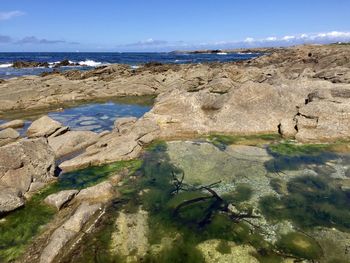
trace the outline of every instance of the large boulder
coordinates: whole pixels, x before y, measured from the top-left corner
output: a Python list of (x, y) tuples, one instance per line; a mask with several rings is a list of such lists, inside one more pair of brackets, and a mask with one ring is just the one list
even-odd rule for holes
[[(0, 147), (0, 188), (7, 188), (11, 189), (8, 195), (12, 194), (14, 200), (18, 200), (18, 195), (23, 195), (28, 192), (33, 183), (46, 183), (54, 179), (55, 161), (54, 153), (44, 138), (37, 139), (23, 139), (17, 142)], [(0, 211), (4, 208), (0, 207)]]
[(96, 142), (99, 137), (98, 134), (90, 131), (69, 131), (61, 135), (56, 137), (52, 137), (48, 138), (49, 145), (51, 146), (54, 151), (57, 158), (64, 156), (77, 151), (85, 148), (91, 145)]
[(57, 121), (54, 120), (47, 116), (44, 116), (34, 121), (29, 127), (27, 131), (27, 135), (29, 138), (42, 137), (47, 137), (49, 136), (58, 130), (63, 127), (63, 125)]

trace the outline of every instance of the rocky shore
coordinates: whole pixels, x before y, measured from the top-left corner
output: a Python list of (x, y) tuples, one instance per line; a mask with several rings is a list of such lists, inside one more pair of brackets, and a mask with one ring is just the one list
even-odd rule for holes
[[(0, 81), (0, 117), (54, 107), (60, 107), (67, 103), (89, 101), (111, 97), (138, 96), (150, 95), (156, 97), (153, 108), (141, 118), (129, 117), (116, 119), (113, 130), (99, 133), (88, 131), (73, 131), (68, 127), (46, 116), (36, 119), (25, 131), (22, 136), (15, 130), (24, 126), (23, 120), (13, 120), (0, 126), (0, 214), (5, 214), (24, 206), (33, 194), (55, 180), (59, 171), (67, 172), (91, 166), (134, 159), (140, 156), (146, 146), (157, 140), (206, 136), (214, 133), (238, 135), (276, 134), (302, 142), (331, 142), (350, 139), (350, 46), (335, 45), (315, 46), (270, 49), (269, 53), (258, 58), (242, 62), (180, 65), (152, 63), (133, 69), (126, 65), (109, 65), (86, 71), (73, 71), (45, 73), (41, 76), (28, 76)], [(52, 262), (57, 255), (64, 253), (61, 248), (66, 244), (78, 242), (79, 233), (87, 231), (85, 223), (102, 215), (107, 204), (117, 194), (111, 189), (121, 181), (121, 174), (91, 188), (66, 190), (48, 196), (44, 201), (59, 210), (71, 201), (72, 207), (67, 210), (70, 214), (53, 223), (53, 227), (46, 234), (50, 238), (34, 253), (35, 261)], [(234, 148), (233, 152), (247, 148)], [(253, 154), (261, 154), (256, 148)], [(126, 229), (119, 229), (119, 233), (124, 233)]]
[(4, 114), (14, 111), (37, 109), (74, 101), (90, 100), (115, 96), (144, 95), (154, 95), (158, 96), (153, 108), (140, 122), (152, 122), (159, 126), (161, 136), (181, 136), (185, 134), (206, 134), (212, 132), (247, 134), (260, 133), (281, 133), (285, 136), (290, 136), (302, 141), (325, 141), (349, 138), (350, 133), (349, 127), (349, 89), (350, 77), (349, 46), (330, 45), (328, 46), (301, 46), (284, 49), (277, 49), (271, 53), (249, 61), (233, 63), (211, 64), (171, 65), (153, 64), (136, 69), (132, 69), (125, 65), (110, 65), (87, 71), (70, 71), (61, 73), (55, 72), (41, 77), (35, 76), (16, 78), (4, 81), (0, 85), (0, 111)]

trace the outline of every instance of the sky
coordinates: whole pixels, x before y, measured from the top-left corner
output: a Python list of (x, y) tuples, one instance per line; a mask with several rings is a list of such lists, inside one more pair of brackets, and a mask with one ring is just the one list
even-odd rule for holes
[(0, 51), (135, 51), (161, 51), (201, 49), (216, 49), (246, 47), (281, 46), (308, 43), (326, 43), (339, 41), (343, 42), (350, 41), (350, 0), (218, 0), (214, 1), (204, 0), (178, 0), (174, 1), (164, 0), (135, 0), (131, 1), (103, 0), (0, 0)]

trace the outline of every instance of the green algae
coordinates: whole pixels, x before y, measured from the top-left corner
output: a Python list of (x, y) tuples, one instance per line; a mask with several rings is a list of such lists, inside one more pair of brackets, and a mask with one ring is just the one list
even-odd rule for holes
[(276, 134), (265, 134), (249, 135), (243, 136), (245, 135), (235, 135), (215, 134), (210, 134), (207, 139), (214, 145), (220, 149), (225, 149), (227, 145), (237, 144), (250, 145), (252, 146), (268, 144), (278, 140), (281, 138), (280, 135)]
[(227, 240), (220, 240), (220, 243), (217, 245), (216, 250), (222, 254), (230, 254), (231, 252), (231, 247), (229, 245)]
[(300, 169), (303, 165), (312, 164), (322, 164), (330, 160), (337, 158), (338, 154), (329, 150), (335, 145), (331, 144), (297, 144), (293, 142), (289, 141), (286, 141), (268, 145), (267, 149), (268, 153), (274, 158), (264, 163), (266, 169), (271, 172), (277, 172), (285, 170), (295, 170)]
[[(261, 262), (266, 263), (282, 262), (283, 257), (276, 252), (276, 246), (266, 241), (260, 232), (244, 222), (234, 222), (227, 214), (214, 212), (208, 223), (203, 225), (199, 224), (201, 218), (205, 217), (209, 209), (213, 208), (213, 200), (208, 200), (182, 208), (178, 214), (174, 216), (174, 209), (183, 202), (194, 198), (211, 196), (206, 192), (199, 190), (187, 191), (181, 191), (177, 194), (174, 193), (173, 174), (181, 174), (181, 170), (171, 164), (166, 152), (167, 144), (160, 141), (148, 147), (143, 159), (143, 163), (135, 173), (136, 180), (126, 180), (123, 186), (119, 189), (122, 195), (118, 208), (130, 213), (135, 213), (141, 205), (149, 214), (149, 232), (148, 239), (151, 246), (161, 247), (163, 237), (172, 240), (172, 244), (164, 247), (155, 253), (151, 251), (141, 261), (146, 262), (204, 262), (203, 256), (196, 246), (207, 240), (216, 239), (221, 241), (215, 249), (223, 254), (229, 254), (228, 240), (238, 244), (250, 244), (256, 249), (255, 257)], [(346, 228), (348, 217), (344, 216), (349, 210), (349, 193), (344, 191), (339, 192), (334, 186), (327, 184), (327, 178), (311, 177), (299, 177), (286, 182), (279, 179), (271, 180), (271, 185), (282, 197), (268, 196), (263, 198), (260, 203), (261, 210), (266, 218), (272, 222), (287, 219), (291, 220), (298, 226), (304, 228), (311, 228), (317, 225), (337, 227), (341, 225)], [(76, 258), (75, 262), (92, 262), (88, 259), (94, 256), (99, 260), (93, 262), (126, 262), (124, 257), (112, 255), (106, 248), (111, 242), (109, 232), (113, 231), (112, 226), (106, 226), (106, 230), (99, 230), (97, 235), (89, 236), (80, 253), (83, 257)], [(327, 150), (315, 149), (311, 150), (299, 149), (297, 154), (271, 152), (278, 160), (281, 156), (291, 161), (295, 160), (305, 163), (304, 157), (309, 162), (320, 163), (335, 155), (328, 155)], [(319, 247), (315, 246), (315, 242), (311, 237), (307, 244), (311, 244), (311, 251), (307, 252), (287, 241), (286, 237), (282, 236), (278, 243), (278, 248), (287, 254), (299, 258), (316, 259), (320, 257)], [(248, 184), (236, 185), (236, 190), (229, 194), (221, 196), (228, 202), (238, 203), (247, 201), (251, 198), (252, 190)], [(327, 155), (325, 159), (318, 160), (320, 155)], [(344, 214), (335, 215), (341, 212), (341, 207), (345, 210)], [(304, 242), (309, 237), (302, 235)], [(85, 258), (85, 253), (90, 256)], [(229, 142), (227, 138), (223, 141)]]
[(285, 253), (297, 256), (297, 257), (312, 260), (319, 259), (323, 254), (322, 248), (320, 246), (314, 239), (301, 233), (296, 232), (292, 232), (282, 236), (278, 241), (276, 245), (280, 249), (284, 251)]
[(55, 182), (33, 195), (29, 201), (27, 201), (24, 207), (14, 211), (3, 218), (3, 222), (0, 222), (0, 261), (8, 262), (16, 259), (24, 252), (29, 242), (38, 234), (39, 234), (43, 226), (49, 222), (54, 216), (57, 210), (47, 205), (43, 201), (47, 196), (58, 191), (68, 189), (81, 189), (98, 183), (104, 180), (110, 176), (126, 168), (132, 173), (133, 173), (141, 166), (142, 162), (141, 160), (133, 160), (131, 161), (122, 161), (103, 166), (89, 168), (64, 174)]
[(27, 245), (32, 238), (40, 232), (40, 226), (42, 226), (49, 222), (53, 217), (55, 213), (55, 209), (43, 204), (42, 201), (52, 189), (47, 189), (33, 196), (26, 204), (24, 208), (19, 209), (8, 215), (4, 218), (4, 222), (0, 222), (0, 262), (8, 262), (14, 260), (23, 253)]
[(260, 203), (260, 207), (264, 215), (271, 220), (275, 220), (290, 219), (300, 227), (305, 228), (311, 228), (317, 226), (335, 227), (350, 230), (350, 191), (344, 191), (333, 186), (324, 178), (320, 176), (303, 176), (290, 180), (287, 184), (288, 194), (284, 195), (280, 198), (273, 196), (267, 196), (261, 199)]
[(317, 155), (322, 152), (329, 150), (330, 145), (328, 144), (298, 144), (288, 141), (284, 141), (286, 142), (281, 142), (277, 144), (270, 144), (268, 148), (272, 154), (275, 154), (289, 156), (311, 155)]
[(231, 202), (237, 204), (242, 202), (249, 201), (252, 196), (253, 192), (252, 188), (247, 184), (238, 184), (235, 189), (231, 194), (225, 194), (224, 196), (228, 202)]

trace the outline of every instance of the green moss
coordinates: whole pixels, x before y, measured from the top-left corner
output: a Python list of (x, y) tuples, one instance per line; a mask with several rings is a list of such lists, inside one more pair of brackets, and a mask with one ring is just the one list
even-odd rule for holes
[(291, 254), (304, 259), (319, 259), (322, 255), (323, 253), (321, 248), (317, 242), (313, 239), (303, 234), (295, 232), (294, 232), (282, 236), (278, 242), (277, 241), (277, 246), (286, 253)]

